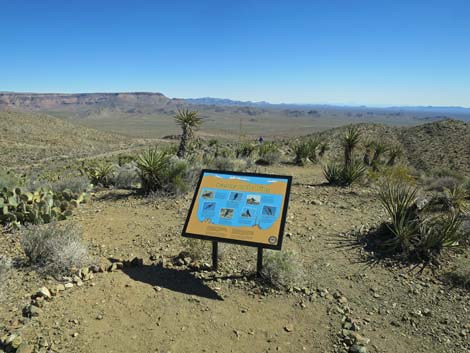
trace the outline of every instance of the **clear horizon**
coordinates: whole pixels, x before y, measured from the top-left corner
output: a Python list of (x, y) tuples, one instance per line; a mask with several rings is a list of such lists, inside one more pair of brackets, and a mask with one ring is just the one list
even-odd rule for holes
[(470, 107), (470, 22), (467, 15), (470, 11), (470, 3), (458, 0), (444, 1), (365, 1), (353, 4), (349, 1), (298, 1), (290, 4), (262, 1), (244, 1), (223, 3), (219, 1), (156, 3), (136, 0), (66, 3), (59, 1), (23, 1), (18, 3), (2, 1), (1, 27), (4, 52), (0, 57), (0, 91), (56, 93), (123, 92), (143, 91), (160, 92), (169, 97), (184, 98), (212, 97), (246, 101), (266, 101), (272, 103), (389, 106), (453, 106)]

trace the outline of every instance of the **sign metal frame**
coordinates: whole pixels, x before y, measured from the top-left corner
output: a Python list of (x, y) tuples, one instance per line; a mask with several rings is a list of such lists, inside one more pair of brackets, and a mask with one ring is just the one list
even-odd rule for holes
[[(286, 219), (289, 203), (292, 180), (292, 176), (268, 174), (241, 172), (223, 171), (208, 169), (202, 169), (195, 192), (187, 215), (182, 233), (182, 236), (185, 237), (206, 240), (214, 242), (222, 242), (235, 244), (254, 247), (257, 247), (259, 251), (264, 248), (274, 250), (281, 250), (282, 246), (283, 238), (285, 227)], [(219, 174), (233, 176), (241, 176), (256, 177), (278, 179), (286, 179), (287, 181), (286, 189), (284, 197), (283, 208), (280, 214), (280, 224), (279, 228), (278, 241), (276, 245), (227, 238), (201, 234), (196, 234), (187, 232), (188, 225), (194, 209), (199, 193), (202, 181), (205, 173)]]

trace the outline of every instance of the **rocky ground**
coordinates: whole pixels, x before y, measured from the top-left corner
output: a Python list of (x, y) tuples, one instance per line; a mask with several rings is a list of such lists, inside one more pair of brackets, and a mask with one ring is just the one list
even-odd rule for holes
[[(354, 234), (366, 231), (385, 217), (371, 187), (335, 188), (322, 185), (324, 181), (320, 167), (277, 166), (262, 171), (295, 176), (283, 249), (296, 251), (304, 268), (304, 282), (286, 292), (269, 288), (252, 277), (256, 262), (256, 250), (248, 247), (222, 245), (218, 272), (209, 272), (203, 262), (209, 262), (210, 247), (205, 258), (196, 266), (191, 259), (174, 259), (187, 246), (180, 234), (192, 194), (176, 199), (149, 199), (133, 195), (130, 191), (116, 190), (100, 192), (94, 201), (80, 209), (73, 220), (81, 224), (98, 264), (140, 258), (144, 261), (133, 266), (114, 265), (112, 272), (99, 272), (84, 281), (70, 279), (73, 288), (62, 291), (51, 300), (42, 301), (39, 316), (28, 319), (23, 317), (21, 310), (31, 302), (30, 295), (43, 286), (54, 289), (58, 282), (52, 279), (44, 279), (26, 267), (19, 267), (6, 285), (6, 297), (0, 305), (0, 321), (5, 332), (18, 331), (36, 352), (265, 352), (432, 352), (470, 352), (470, 291), (447, 284), (445, 266), (434, 274), (369, 262), (363, 249), (356, 245)], [(19, 259), (23, 258), (16, 236), (9, 234), (0, 236), (0, 250)]]

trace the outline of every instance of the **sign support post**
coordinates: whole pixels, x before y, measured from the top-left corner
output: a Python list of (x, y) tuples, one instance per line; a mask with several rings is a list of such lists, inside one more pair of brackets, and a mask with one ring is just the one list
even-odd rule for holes
[(218, 269), (218, 242), (216, 241), (212, 241), (212, 267), (214, 271), (217, 271)]
[(262, 247), (258, 247), (257, 256), (257, 276), (260, 277), (261, 275), (263, 263), (263, 249)]

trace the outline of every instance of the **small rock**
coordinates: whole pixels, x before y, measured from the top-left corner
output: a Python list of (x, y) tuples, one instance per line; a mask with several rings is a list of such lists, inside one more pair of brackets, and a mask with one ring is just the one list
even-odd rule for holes
[(33, 347), (26, 343), (26, 342), (22, 342), (18, 348), (17, 347), (16, 353), (33, 353)]
[(98, 314), (96, 318), (98, 320), (103, 320), (103, 316), (104, 315)]
[(43, 287), (39, 289), (34, 295), (35, 298), (40, 297), (47, 299), (50, 299), (51, 297), (51, 295), (50, 290), (45, 287)]
[(293, 332), (294, 328), (292, 324), (289, 324), (285, 326), (284, 329), (286, 332)]
[(31, 317), (29, 318), (36, 317), (37, 317), (43, 313), (43, 310), (36, 306), (32, 305), (27, 305), (23, 310), (23, 315), (26, 317)]
[(23, 339), (19, 336), (17, 336), (11, 341), (10, 346), (10, 347), (14, 349), (15, 350), (23, 343)]
[(66, 289), (74, 288), (72, 287), (74, 286), (73, 283), (65, 283), (64, 286)]
[(58, 284), (56, 287), (56, 291), (58, 292), (65, 291), (66, 289), (66, 288), (64, 284)]
[(349, 353), (368, 353), (368, 351), (366, 347), (359, 345), (355, 344), (351, 346), (349, 350)]
[(430, 317), (432, 315), (432, 311), (430, 309), (426, 308), (422, 310), (422, 314), (427, 317)]

